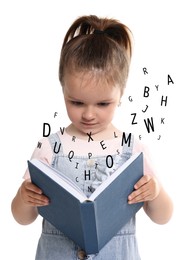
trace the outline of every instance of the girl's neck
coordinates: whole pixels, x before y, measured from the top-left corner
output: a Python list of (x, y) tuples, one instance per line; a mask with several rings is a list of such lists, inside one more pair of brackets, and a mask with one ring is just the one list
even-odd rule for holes
[(115, 135), (120, 136), (122, 132), (115, 127), (115, 126), (111, 124), (105, 129), (104, 130), (94, 134), (90, 133), (84, 133), (80, 131), (72, 124), (70, 124), (66, 129), (67, 134), (73, 136), (74, 136), (79, 139), (86, 140), (88, 140), (92, 138), (95, 141), (106, 140), (110, 139), (114, 139)]

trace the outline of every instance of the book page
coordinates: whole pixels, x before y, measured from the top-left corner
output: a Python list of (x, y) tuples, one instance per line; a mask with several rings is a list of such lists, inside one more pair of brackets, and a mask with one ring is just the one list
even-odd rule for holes
[(81, 202), (82, 202), (88, 199), (86, 195), (83, 192), (72, 180), (62, 173), (60, 172), (56, 169), (46, 164), (41, 161), (36, 159), (32, 159), (30, 162), (40, 169), (43, 174), (45, 174), (57, 183), (74, 196)]
[(122, 173), (123, 175), (123, 171), (141, 154), (139, 153), (137, 153), (132, 156), (121, 166), (109, 177), (96, 189), (88, 199), (90, 201), (94, 201), (100, 193), (108, 187), (110, 183), (111, 183)]
[(32, 163), (44, 173), (70, 193), (77, 198), (80, 202), (88, 201), (94, 201), (100, 193), (108, 187), (122, 172), (123, 175), (123, 171), (141, 154), (137, 153), (132, 156), (121, 166), (109, 177), (95, 190), (89, 198), (85, 195), (83, 191), (69, 178), (61, 172), (60, 172), (56, 169), (36, 159), (32, 159), (31, 162)]

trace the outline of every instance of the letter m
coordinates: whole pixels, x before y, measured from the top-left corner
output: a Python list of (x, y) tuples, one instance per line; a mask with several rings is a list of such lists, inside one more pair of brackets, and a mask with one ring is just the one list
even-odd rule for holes
[(130, 132), (128, 136), (126, 139), (126, 135), (124, 131), (122, 137), (122, 144), (121, 144), (123, 147), (125, 141), (125, 144), (128, 143), (128, 148), (130, 146), (131, 140), (131, 134)]

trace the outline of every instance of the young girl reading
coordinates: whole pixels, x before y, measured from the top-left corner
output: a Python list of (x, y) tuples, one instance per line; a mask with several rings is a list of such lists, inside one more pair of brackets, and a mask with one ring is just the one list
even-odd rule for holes
[[(59, 77), (62, 87), (66, 108), (71, 124), (64, 129), (40, 140), (41, 146), (37, 147), (33, 153), (32, 158), (38, 158), (58, 169), (76, 182), (79, 186), (88, 196), (107, 178), (135, 152), (144, 152), (144, 175), (134, 186), (135, 190), (127, 197), (128, 203), (144, 202), (144, 211), (155, 223), (162, 224), (167, 223), (171, 217), (173, 208), (171, 200), (158, 180), (146, 152), (146, 148), (131, 136), (131, 140), (122, 146), (122, 131), (118, 130), (112, 123), (113, 116), (123, 94), (128, 74), (132, 51), (131, 32), (124, 24), (114, 19), (100, 18), (92, 16), (83, 16), (74, 21), (65, 36), (61, 52), (59, 68)], [(47, 221), (43, 219), (42, 233), (38, 245), (36, 256), (36, 260), (63, 260), (81, 259), (110, 260), (114, 259), (123, 260), (140, 260), (135, 233), (135, 216), (96, 254), (89, 255)], [(12, 213), (17, 222), (24, 225), (32, 223), (38, 216), (37, 207), (48, 205), (49, 200), (38, 187), (31, 183), (28, 170), (24, 176), (24, 180), (12, 202)], [(106, 160), (107, 155), (111, 155), (113, 159), (113, 167), (108, 167)], [(60, 149), (55, 145), (60, 143)]]

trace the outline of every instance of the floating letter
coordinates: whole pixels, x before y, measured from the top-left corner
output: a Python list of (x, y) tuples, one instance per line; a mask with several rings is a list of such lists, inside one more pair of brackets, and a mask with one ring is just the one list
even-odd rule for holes
[(90, 181), (90, 169), (89, 171), (88, 169), (88, 174), (86, 173), (87, 171), (85, 169), (84, 172), (85, 181), (87, 176)]
[[(51, 129), (50, 124), (46, 123), (43, 123), (43, 137), (48, 137), (50, 135)], [(46, 135), (45, 130), (45, 126), (48, 126), (48, 132)]]
[(147, 68), (144, 67), (143, 69), (144, 75), (147, 74), (148, 74)]
[(167, 95), (165, 99), (164, 99), (162, 95), (161, 101), (161, 105), (162, 107), (162, 103), (165, 102), (165, 106), (167, 106)]
[(158, 92), (158, 89), (159, 85), (155, 85), (155, 86)]
[(42, 143), (40, 142), (38, 142), (37, 147), (38, 148), (40, 149), (42, 145)]
[(150, 132), (150, 126), (152, 130), (154, 133), (154, 126), (153, 117), (151, 117), (151, 122), (149, 118), (148, 117), (146, 122), (146, 119), (144, 119), (145, 125), (148, 132), (149, 134)]
[(71, 163), (71, 160), (74, 156), (74, 152), (75, 151), (71, 150), (68, 155), (68, 159), (70, 160)]
[(171, 77), (170, 76), (169, 74), (168, 77), (168, 85), (172, 82), (173, 85), (174, 83)]
[(92, 132), (86, 134), (89, 136), (88, 142), (90, 142), (90, 140), (93, 141), (93, 140), (92, 136), (91, 138)]
[(58, 112), (54, 112), (54, 118), (57, 116)]
[(124, 143), (125, 140), (125, 144), (128, 143), (128, 146), (130, 146), (131, 140), (131, 134), (130, 132), (128, 136), (126, 140), (126, 136), (125, 132), (123, 132), (122, 139), (122, 144), (121, 144), (123, 147)]
[(149, 97), (149, 92), (150, 88), (146, 86), (144, 88), (144, 92), (143, 97)]
[(136, 113), (132, 113), (131, 115), (133, 115), (132, 124), (133, 125), (138, 123), (136, 122), (134, 122), (136, 115)]
[(101, 141), (100, 142), (101, 146), (103, 150), (107, 148), (105, 145), (104, 140), (103, 140)]
[(60, 142), (57, 152), (56, 150), (57, 142), (55, 142), (54, 149), (54, 153), (57, 153), (55, 154), (59, 153), (61, 145), (61, 144)]
[(73, 136), (72, 138), (72, 142), (73, 140), (75, 143), (76, 136)]
[(129, 96), (129, 101), (132, 102), (133, 100), (131, 96)]
[(61, 128), (60, 126), (60, 131), (63, 136), (65, 128), (66, 127)]
[[(108, 155), (106, 158), (106, 164), (108, 168), (112, 168), (113, 166), (113, 159), (112, 155)], [(109, 157), (110, 159), (110, 164), (109, 161)]]
[(147, 104), (145, 110), (143, 110), (141, 111), (145, 113), (147, 110), (148, 106)]

